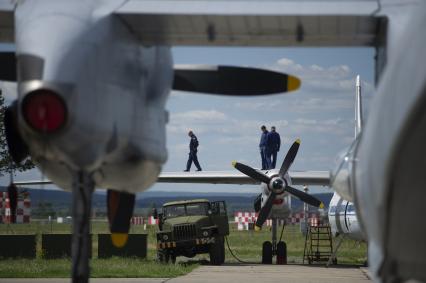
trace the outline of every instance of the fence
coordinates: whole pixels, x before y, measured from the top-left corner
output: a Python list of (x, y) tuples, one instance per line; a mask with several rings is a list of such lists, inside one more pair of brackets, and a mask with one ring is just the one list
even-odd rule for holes
[[(29, 194), (20, 194), (18, 198), (16, 213), (16, 223), (30, 223), (31, 217), (31, 202)], [(10, 205), (10, 200), (7, 192), (0, 192), (0, 223), (8, 224), (12, 223), (12, 213)]]
[[(259, 213), (251, 212), (235, 212), (235, 221), (238, 230), (248, 230), (256, 221)], [(304, 218), (304, 213), (294, 213), (296, 214), (291, 214), (288, 218), (284, 219), (278, 219), (278, 225), (284, 225), (284, 223), (289, 224), (297, 224), (301, 222)], [(315, 226), (319, 225), (320, 221), (320, 213), (309, 213), (308, 217), (308, 221), (311, 226)], [(268, 226), (272, 226), (272, 219), (267, 219), (265, 223), (267, 227)]]

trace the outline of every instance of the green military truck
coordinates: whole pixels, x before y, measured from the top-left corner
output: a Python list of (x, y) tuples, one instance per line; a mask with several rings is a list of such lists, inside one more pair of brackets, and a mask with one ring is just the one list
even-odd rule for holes
[(221, 265), (225, 260), (224, 236), (229, 235), (229, 227), (225, 201), (220, 201), (210, 202), (206, 199), (196, 199), (194, 200), (176, 201), (163, 204), (162, 213), (157, 214), (155, 209), (153, 215), (159, 220), (157, 235), (157, 257), (160, 262), (175, 262), (177, 256), (183, 256), (191, 258), (198, 254), (209, 253), (211, 265)]

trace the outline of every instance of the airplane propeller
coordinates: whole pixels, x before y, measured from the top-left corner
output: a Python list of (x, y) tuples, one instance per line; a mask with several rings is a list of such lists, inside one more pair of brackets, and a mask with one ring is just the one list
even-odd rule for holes
[[(255, 95), (265, 95), (290, 92), (299, 89), (301, 84), (300, 79), (294, 76), (275, 71), (256, 68), (216, 65), (174, 65), (174, 71), (173, 90), (203, 93), (221, 95), (250, 96)], [(15, 52), (0, 52), (0, 81), (17, 81), (17, 61)]]
[(133, 214), (135, 199), (135, 194), (132, 194), (124, 192), (120, 192), (109, 189), (107, 191), (107, 204), (108, 218), (111, 234), (111, 240), (113, 245), (118, 248), (122, 248), (126, 244), (128, 239), (128, 235), (130, 228), (130, 221)]
[(265, 203), (259, 213), (255, 226), (256, 230), (259, 230), (269, 215), (277, 195), (287, 192), (292, 195), (300, 199), (300, 200), (313, 206), (323, 208), (324, 204), (316, 198), (306, 193), (289, 186), (285, 178), (285, 176), (296, 157), (300, 145), (300, 141), (298, 138), (293, 144), (287, 153), (277, 176), (270, 177), (262, 172), (244, 164), (234, 161), (233, 166), (238, 170), (248, 176), (256, 180), (266, 184), (270, 193)]

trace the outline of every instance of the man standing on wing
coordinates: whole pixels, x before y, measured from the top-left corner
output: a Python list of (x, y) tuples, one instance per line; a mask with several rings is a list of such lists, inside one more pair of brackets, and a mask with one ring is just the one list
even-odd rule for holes
[(275, 126), (272, 126), (270, 131), (267, 137), (267, 147), (269, 160), (273, 159), (272, 160), (271, 163), (271, 167), (268, 169), (273, 169), (276, 167), (277, 153), (279, 152), (281, 143), (280, 137), (279, 133), (276, 132), (276, 130)]
[(190, 150), (186, 168), (185, 172), (189, 172), (193, 161), (197, 169), (196, 171), (202, 171), (201, 167), (198, 161), (197, 155), (197, 151), (198, 145), (199, 145), (198, 140), (194, 133), (190, 130), (187, 135), (191, 138), (190, 142), (189, 147)]
[(270, 155), (266, 154), (268, 153), (268, 145), (267, 141), (268, 135), (269, 132), (267, 130), (265, 125), (262, 125), (261, 128), (262, 133), (261, 136), (259, 146), (262, 163), (262, 166), (261, 170), (266, 170), (270, 168), (271, 164)]

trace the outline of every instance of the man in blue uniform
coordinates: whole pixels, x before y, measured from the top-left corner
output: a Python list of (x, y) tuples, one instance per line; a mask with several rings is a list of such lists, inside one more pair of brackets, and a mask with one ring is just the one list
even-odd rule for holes
[(270, 168), (271, 164), (270, 155), (266, 154), (268, 153), (268, 145), (267, 141), (268, 135), (269, 132), (267, 130), (265, 125), (262, 125), (261, 128), (262, 133), (261, 136), (259, 146), (262, 163), (262, 170), (266, 170)]
[(201, 167), (198, 161), (197, 154), (197, 149), (199, 144), (197, 138), (194, 133), (190, 130), (187, 135), (191, 138), (189, 146), (190, 151), (189, 153), (189, 157), (187, 163), (186, 170), (183, 171), (188, 172), (189, 172), (192, 164), (193, 161), (197, 169), (196, 171), (202, 171)]
[(269, 169), (274, 169), (276, 166), (277, 152), (279, 152), (281, 142), (279, 133), (276, 132), (276, 130), (275, 126), (272, 126), (270, 131), (267, 137), (267, 145), (268, 153), (267, 153), (270, 159), (270, 161), (272, 157), (271, 166)]

